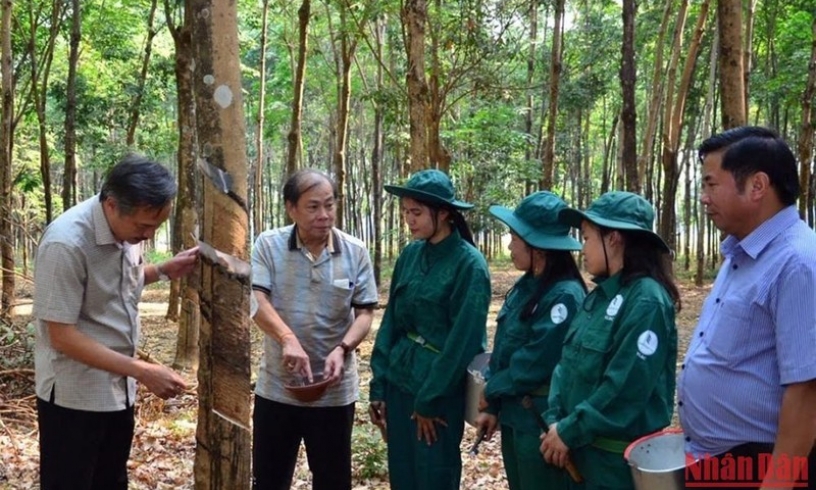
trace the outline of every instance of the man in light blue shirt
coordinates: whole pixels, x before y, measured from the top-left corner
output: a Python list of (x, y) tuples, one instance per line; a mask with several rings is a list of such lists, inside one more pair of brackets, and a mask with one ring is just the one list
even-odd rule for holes
[[(733, 475), (734, 488), (803, 488), (794, 483), (795, 475), (781, 471), (762, 475), (760, 460), (775, 462), (781, 456), (802, 461), (810, 455), (816, 436), (816, 300), (816, 234), (800, 219), (794, 204), (800, 191), (795, 158), (788, 146), (774, 131), (757, 127), (739, 127), (711, 137), (702, 143), (699, 153), (703, 166), (703, 192), (701, 200), (710, 219), (727, 236), (720, 247), (725, 259), (703, 308), (678, 378), (678, 410), (686, 438), (686, 450), (696, 458), (717, 457), (728, 454), (753, 458), (752, 474)], [(711, 482), (715, 488), (728, 488), (718, 475), (693, 476), (697, 483), (688, 487), (701, 488), (699, 480)], [(816, 488), (816, 475), (812, 476), (809, 488)], [(750, 480), (755, 486), (745, 486)]]

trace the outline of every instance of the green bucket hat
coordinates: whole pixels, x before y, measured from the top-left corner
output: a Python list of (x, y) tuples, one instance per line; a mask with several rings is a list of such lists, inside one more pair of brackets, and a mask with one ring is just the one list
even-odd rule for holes
[(384, 189), (388, 192), (399, 197), (407, 197), (434, 204), (441, 205), (446, 205), (456, 209), (465, 210), (473, 208), (472, 204), (455, 199), (455, 195), (454, 188), (450, 179), (446, 174), (438, 170), (432, 169), (420, 171), (411, 176), (404, 186), (390, 185), (385, 185)]
[(558, 221), (559, 212), (568, 208), (565, 202), (555, 194), (547, 191), (538, 191), (524, 198), (514, 210), (498, 205), (493, 205), (488, 208), (490, 213), (509, 227), (511, 231), (517, 235), (529, 245), (535, 248), (549, 250), (581, 250), (581, 244), (569, 235), (570, 226)]
[(650, 239), (665, 251), (670, 253), (670, 249), (661, 237), (652, 231), (655, 214), (653, 207), (646, 199), (634, 193), (622, 191), (612, 191), (604, 194), (591, 203), (588, 209), (584, 211), (570, 208), (562, 210), (559, 214), (559, 221), (573, 227), (580, 227), (582, 221), (586, 220), (596, 225), (611, 229), (632, 231), (637, 232)]

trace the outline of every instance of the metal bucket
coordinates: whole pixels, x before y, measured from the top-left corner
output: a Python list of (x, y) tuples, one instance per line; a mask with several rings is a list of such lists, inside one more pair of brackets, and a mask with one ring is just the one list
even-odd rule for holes
[(491, 352), (477, 354), (468, 366), (467, 373), (465, 415), (465, 421), (472, 426), (476, 427), (476, 419), (479, 413), (478, 405), (486, 383), (486, 377)]
[(684, 490), (684, 484), (687, 459), (684, 447), (685, 440), (682, 431), (678, 429), (670, 429), (646, 436), (631, 443), (625, 451), (624, 456), (630, 466), (636, 490)]

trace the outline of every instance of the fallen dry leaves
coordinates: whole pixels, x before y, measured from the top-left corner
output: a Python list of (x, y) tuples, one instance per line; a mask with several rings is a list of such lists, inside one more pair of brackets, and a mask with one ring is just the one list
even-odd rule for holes
[[(136, 428), (130, 460), (128, 466), (132, 490), (192, 489), (198, 401), (194, 387), (177, 399), (164, 401), (140, 389)], [(38, 488), (38, 436), (32, 370), (0, 369), (0, 490), (29, 490)], [(468, 453), (476, 437), (476, 430), (467, 425), (461, 446), (463, 465), (461, 488), (480, 490), (501, 490), (508, 489), (502, 463), (499, 434), (481, 444), (477, 455), (471, 457)], [(174, 353), (176, 325), (157, 315), (143, 318), (143, 340), (141, 348), (162, 362), (171, 363)], [(355, 428), (366, 433), (366, 447), (358, 450), (371, 451), (374, 456), (385, 455), (385, 445), (365, 414), (369, 371), (367, 363), (373, 338), (372, 334), (360, 348), (361, 399), (357, 409)], [(708, 287), (699, 288), (688, 284), (680, 284), (685, 307), (678, 317), (680, 363)], [(507, 291), (517, 276), (513, 271), (494, 271), (494, 293), (490, 311), (489, 335), (491, 342), (495, 326), (495, 316)], [(363, 478), (360, 463), (355, 459), (353, 490), (385, 490), (389, 488), (385, 471)], [(301, 446), (292, 489), (311, 489), (311, 480), (304, 450)], [(256, 354), (260, 346), (260, 336), (256, 330), (253, 334), (252, 347)], [(150, 301), (160, 301), (159, 291), (150, 291)], [(260, 356), (255, 355), (253, 373)], [(379, 321), (382, 311), (378, 310), (375, 321)]]

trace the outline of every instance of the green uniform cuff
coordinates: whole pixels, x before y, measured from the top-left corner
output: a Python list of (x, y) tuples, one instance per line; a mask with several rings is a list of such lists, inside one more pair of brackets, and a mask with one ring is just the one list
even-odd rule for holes
[(439, 404), (432, 401), (420, 401), (418, 398), (415, 402), (415, 405), (414, 409), (416, 413), (424, 417), (428, 418), (432, 418), (441, 416), (443, 412), (439, 406)]
[(369, 401), (385, 401), (385, 383), (379, 382), (371, 382), (369, 389)]
[(586, 431), (581, 429), (579, 421), (575, 413), (573, 413), (568, 416), (558, 421), (557, 422), (557, 429), (559, 436), (566, 446), (571, 449), (587, 445), (593, 441), (594, 437)]

